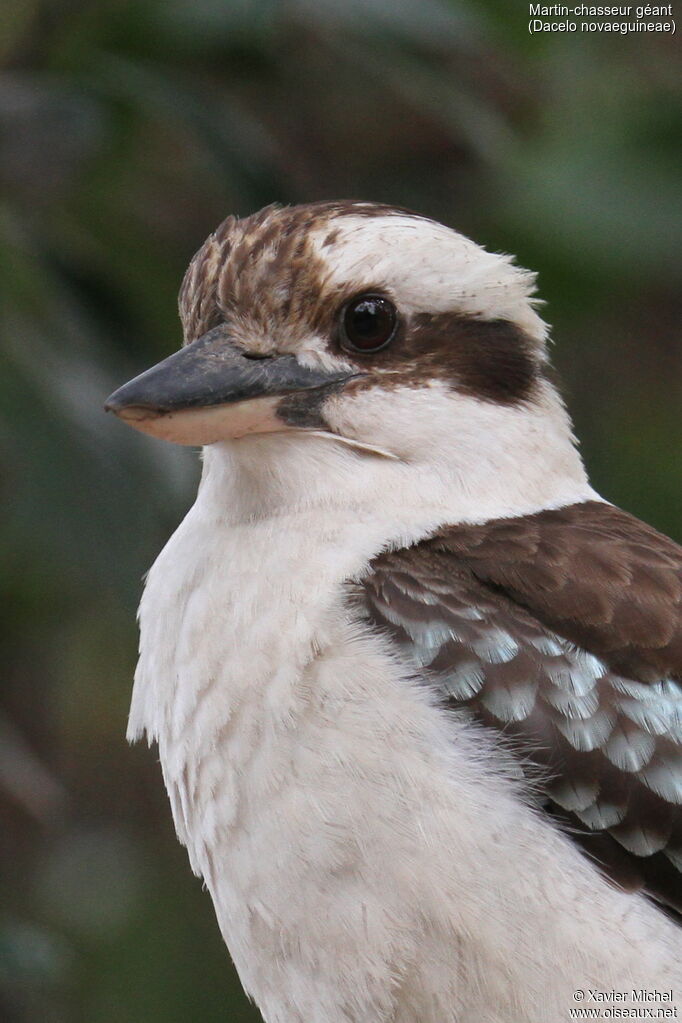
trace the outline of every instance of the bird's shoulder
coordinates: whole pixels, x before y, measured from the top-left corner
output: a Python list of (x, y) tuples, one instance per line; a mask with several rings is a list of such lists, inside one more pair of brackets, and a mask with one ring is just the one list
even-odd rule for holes
[(369, 566), (360, 597), (364, 615), (385, 632), (421, 667), (448, 702), (503, 733), (524, 761), (545, 769), (544, 798), (547, 811), (569, 823), (578, 838), (623, 887), (642, 888), (682, 912), (682, 547), (620, 509), (598, 500), (477, 525), (452, 525), (412, 547), (381, 553)]
[(612, 669), (645, 681), (668, 676), (682, 677), (682, 548), (675, 542), (627, 512), (605, 502), (588, 501), (521, 517), (496, 520), (477, 526), (452, 526), (428, 541), (433, 550), (462, 562), (479, 582), (503, 593), (548, 627), (604, 659)]

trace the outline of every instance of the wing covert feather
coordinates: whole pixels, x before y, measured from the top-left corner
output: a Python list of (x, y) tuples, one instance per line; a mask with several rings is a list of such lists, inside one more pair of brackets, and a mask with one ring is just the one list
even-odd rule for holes
[[(454, 527), (412, 548), (388, 552), (375, 559), (363, 586), (363, 610), (375, 625), (390, 632), (393, 639), (454, 708), (467, 709), (478, 720), (504, 734), (524, 763), (531, 761), (540, 767), (547, 811), (560, 820), (612, 878), (628, 889), (640, 888), (682, 913), (682, 687), (677, 653), (679, 632), (682, 553), (666, 537), (662, 552), (651, 541), (660, 534), (642, 525), (644, 539), (627, 514), (605, 505), (606, 520), (594, 536), (595, 509), (582, 505), (568, 509), (478, 526)], [(635, 595), (635, 580), (645, 580), (647, 595)], [(653, 607), (666, 623), (655, 628)], [(572, 540), (565, 540), (568, 521)], [(676, 550), (678, 581), (674, 583)]]

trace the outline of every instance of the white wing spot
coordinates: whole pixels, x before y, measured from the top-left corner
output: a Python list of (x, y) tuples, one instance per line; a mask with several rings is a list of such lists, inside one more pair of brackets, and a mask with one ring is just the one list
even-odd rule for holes
[(555, 687), (550, 687), (543, 690), (543, 699), (567, 718), (586, 720), (592, 717), (599, 710), (599, 698), (596, 689), (592, 688), (585, 694), (579, 696), (570, 691), (562, 690)]
[(586, 721), (574, 719), (564, 719), (556, 721), (556, 726), (575, 749), (580, 752), (589, 752), (602, 746), (608, 738), (615, 723), (615, 715), (600, 710), (595, 716)]
[(659, 755), (655, 761), (642, 770), (640, 776), (651, 790), (671, 803), (682, 804), (682, 752), (672, 751), (665, 755)]
[(598, 784), (596, 780), (586, 781), (580, 781), (569, 778), (564, 778), (555, 781), (551, 784), (548, 791), (551, 798), (566, 810), (576, 812), (585, 810), (596, 801), (598, 790)]
[(472, 647), (477, 656), (491, 664), (509, 663), (519, 652), (519, 645), (510, 634), (502, 630), (492, 629), (484, 634), (484, 636), (472, 643)]
[(575, 811), (580, 820), (589, 828), (594, 831), (610, 828), (620, 823), (625, 815), (626, 809), (606, 801), (599, 801), (583, 810)]
[(524, 720), (534, 708), (537, 688), (536, 684), (523, 687), (516, 687), (512, 690), (496, 687), (484, 691), (481, 700), (488, 710), (499, 720), (505, 722), (511, 722)]
[(632, 773), (639, 771), (649, 762), (656, 749), (656, 742), (653, 737), (639, 729), (628, 732), (618, 725), (614, 730), (606, 745), (604, 752), (606, 756), (614, 766), (624, 771)]

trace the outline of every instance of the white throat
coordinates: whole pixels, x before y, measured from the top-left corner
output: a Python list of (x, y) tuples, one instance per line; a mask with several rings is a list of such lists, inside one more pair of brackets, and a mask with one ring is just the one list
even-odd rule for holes
[(378, 392), (330, 401), (324, 412), (334, 433), (303, 431), (251, 436), (235, 442), (223, 442), (204, 449), (203, 498), (211, 501), (231, 523), (294, 514), (315, 508), (321, 515), (344, 510), (368, 518), (378, 517), (387, 529), (386, 542), (401, 538), (403, 531), (455, 523), (479, 523), (495, 518), (524, 515), (577, 502), (599, 498), (589, 484), (571, 432), (570, 421), (555, 391), (547, 384), (537, 407), (520, 409), (482, 402), (435, 385), (424, 391)]

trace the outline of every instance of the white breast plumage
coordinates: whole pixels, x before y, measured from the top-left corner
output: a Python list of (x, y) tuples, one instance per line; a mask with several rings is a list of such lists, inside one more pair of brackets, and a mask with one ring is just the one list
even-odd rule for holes
[[(564, 838), (535, 817), (518, 788), (512, 763), (506, 775), (493, 736), (442, 711), (386, 639), (355, 621), (346, 580), (359, 577), (388, 540), (382, 520), (348, 523), (346, 514), (309, 513), (229, 525), (220, 510), (226, 498), (206, 489), (151, 571), (141, 609), (142, 642), (130, 728), (156, 738), (178, 833), (213, 899), (221, 929), (247, 990), (256, 998), (268, 1023), (330, 1023), (342, 1019), (434, 1023), (537, 1019), (535, 1006), (544, 1003), (556, 1016), (579, 983), (614, 983), (613, 961), (631, 983), (674, 982), (659, 964), (674, 930), (645, 905), (607, 888)], [(528, 949), (527, 936), (545, 929), (544, 938)], [(558, 916), (548, 932), (546, 914), (553, 904)], [(559, 912), (569, 887), (572, 914)], [(630, 948), (645, 939), (651, 955)], [(481, 849), (489, 862), (480, 871)]]

